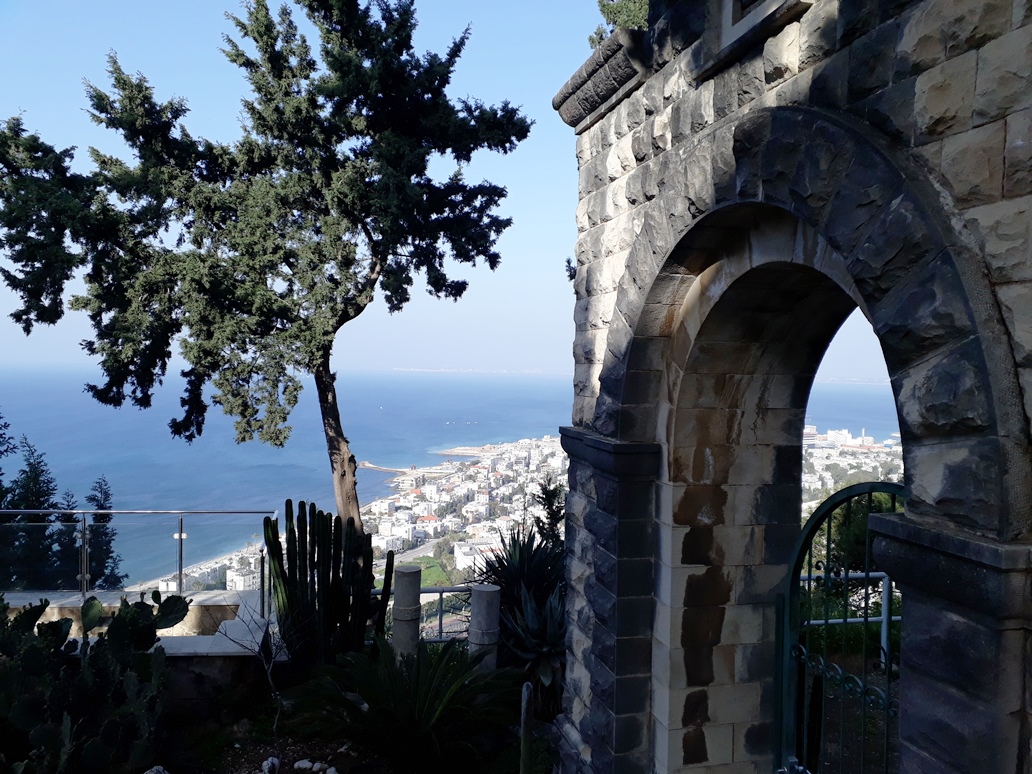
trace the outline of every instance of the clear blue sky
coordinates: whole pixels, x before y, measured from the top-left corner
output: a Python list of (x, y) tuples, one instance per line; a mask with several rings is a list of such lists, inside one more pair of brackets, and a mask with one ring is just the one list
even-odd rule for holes
[[(390, 317), (380, 303), (344, 327), (337, 344), (334, 366), (347, 370), (407, 368), (537, 371), (572, 374), (573, 294), (562, 265), (573, 254), (577, 179), (573, 133), (551, 109), (551, 97), (590, 53), (585, 39), (600, 21), (595, 0), (524, 0), (516, 4), (473, 0), (421, 0), (417, 48), (440, 51), (469, 24), (473, 32), (451, 87), (452, 96), (471, 96), (490, 103), (509, 99), (536, 122), (530, 137), (510, 156), (486, 154), (474, 160), (469, 178), (486, 178), (506, 186), (510, 192), (501, 210), (515, 222), (499, 243), (503, 264), (494, 274), (483, 268), (469, 270), (470, 288), (459, 303), (433, 300), (419, 290), (404, 312)], [(224, 12), (243, 13), (238, 3), (213, 0), (107, 0), (88, 2), (45, 0), (0, 0), (0, 71), (6, 75), (0, 94), (0, 119), (21, 112), (27, 127), (58, 147), (76, 146), (84, 170), (88, 145), (118, 153), (113, 135), (92, 125), (85, 114), (84, 78), (106, 89), (105, 57), (113, 49), (125, 70), (145, 73), (161, 98), (185, 97), (192, 111), (185, 122), (193, 134), (229, 142), (238, 136), (239, 101), (245, 87), (237, 69), (220, 54), (221, 35), (232, 31)], [(54, 329), (40, 329), (28, 340), (6, 317), (15, 303), (10, 294), (0, 289), (0, 358), (7, 368), (89, 364), (77, 343), (89, 332), (83, 320), (71, 315)], [(843, 345), (829, 353), (822, 375), (840, 377), (883, 376), (877, 344), (863, 318), (847, 323)]]

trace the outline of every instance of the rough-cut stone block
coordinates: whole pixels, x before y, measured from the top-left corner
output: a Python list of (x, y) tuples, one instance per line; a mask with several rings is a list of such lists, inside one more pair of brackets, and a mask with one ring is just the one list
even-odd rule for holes
[(816, 65), (812, 70), (809, 97), (809, 102), (812, 106), (830, 109), (839, 109), (846, 106), (848, 98), (849, 51), (845, 50), (835, 54), (828, 59)]
[(1015, 29), (1032, 22), (1032, 0), (1014, 0), (1013, 26)]
[(913, 598), (908, 595), (905, 607), (908, 625), (901, 654), (902, 668), (914, 671), (993, 705), (1003, 714), (1020, 710), (1022, 696), (1020, 667), (1024, 645), (1024, 635), (1021, 629), (1000, 629), (977, 618), (960, 608), (954, 608), (924, 594), (915, 594)]
[(799, 44), (800, 26), (797, 22), (787, 26), (775, 36), (768, 39), (764, 45), (762, 58), (764, 80), (768, 87), (779, 84), (795, 75), (799, 69)]
[(1032, 368), (1032, 305), (1028, 302), (1032, 294), (1032, 281), (1002, 285), (996, 289), (1004, 319), (1012, 339), (1012, 348), (1017, 366), (1025, 368)]
[(736, 682), (749, 682), (773, 679), (775, 673), (776, 647), (773, 641), (765, 642), (741, 644), (736, 647), (734, 677)]
[(996, 122), (944, 139), (941, 171), (951, 185), (957, 204), (961, 209), (997, 201), (1002, 197), (1003, 169), (1002, 163), (1005, 134), (1005, 121)]
[(879, 0), (846, 0), (839, 3), (838, 12), (838, 37), (840, 46), (846, 46), (875, 28), (878, 24), (880, 16)]
[(835, 196), (825, 208), (822, 231), (831, 246), (844, 255), (849, 255), (861, 244), (868, 230), (889, 203), (897, 197), (902, 181), (896, 172), (888, 168), (869, 151), (864, 152), (858, 151)]
[(738, 723), (756, 720), (760, 714), (762, 684), (754, 682), (750, 683), (719, 685), (710, 686), (705, 690), (707, 694), (708, 713), (712, 724)]
[(917, 444), (912, 442), (904, 473), (904, 483), (908, 490), (907, 511), (916, 515), (936, 519), (957, 529), (965, 530), (984, 535), (995, 535), (1000, 528), (1000, 504), (1003, 500), (1002, 479), (1003, 472), (995, 462), (999, 457), (999, 442), (994, 439), (943, 442), (936, 444)]
[(772, 752), (775, 731), (773, 721), (760, 721), (758, 722), (750, 722), (736, 723), (734, 727), (734, 752), (735, 760), (754, 760), (768, 758)]
[(914, 107), (917, 134), (915, 139), (918, 144), (924, 144), (939, 137), (966, 131), (972, 127), (972, 113), (974, 105), (975, 83), (978, 59), (978, 53), (973, 51), (961, 56), (947, 61), (923, 73), (917, 78)]
[(694, 486), (686, 487), (683, 495), (676, 504), (672, 517), (674, 524), (686, 526), (704, 526), (724, 523), (725, 518), (724, 511), (728, 498), (727, 488), (720, 486)]
[(810, 225), (818, 225), (823, 218), (826, 207), (838, 190), (837, 181), (844, 177), (853, 160), (854, 146), (842, 129), (830, 123), (819, 123), (809, 135), (805, 153), (800, 154), (791, 187), (792, 209)]
[(783, 565), (761, 565), (753, 567), (744, 567), (739, 570), (734, 600), (737, 605), (752, 604), (764, 604), (773, 603), (776, 595), (784, 581), (787, 574), (787, 567)]
[[(856, 102), (889, 85), (893, 77), (893, 57), (899, 32), (897, 23), (892, 21), (878, 27), (857, 40), (850, 48), (850, 61), (848, 87), (848, 95), (850, 102)], [(843, 5), (859, 5), (859, 2), (847, 3)]]
[(716, 120), (724, 117), (738, 110), (738, 85), (739, 77), (738, 73), (739, 65), (735, 62), (714, 76), (712, 80), (714, 84), (713, 97), (713, 109)]
[(824, 0), (815, 4), (802, 18), (799, 23), (799, 47), (798, 66), (800, 70), (809, 68), (831, 55), (836, 49), (838, 12), (840, 0)]
[(986, 375), (985, 363), (976, 340), (970, 340), (939, 357), (919, 363), (908, 371), (896, 376), (899, 387), (898, 404), (900, 408), (901, 432), (905, 437), (936, 438), (982, 433), (992, 428), (993, 423), (991, 411), (987, 401), (991, 391)]
[(714, 81), (710, 79), (699, 85), (697, 89), (690, 93), (684, 98), (689, 101), (690, 107), (689, 113), (691, 130), (693, 134), (697, 134), (715, 121), (714, 104)]
[(969, 307), (966, 302), (963, 284), (948, 255), (942, 252), (934, 261), (919, 270), (898, 286), (879, 303), (872, 306), (873, 324), (892, 374), (924, 358), (932, 352), (972, 334), (974, 327)]
[(993, 121), (1006, 115), (1032, 106), (1032, 26), (1025, 26), (985, 45), (978, 53), (978, 69), (974, 107), (974, 117), (976, 125)]
[(982, 240), (991, 277), (996, 282), (1032, 281), (1032, 198), (1027, 196), (1022, 198), (1006, 200), (967, 211), (968, 225)]
[(773, 606), (768, 604), (741, 604), (728, 606), (721, 635), (721, 644), (741, 644), (758, 643), (767, 640), (773, 629)]
[(938, 251), (937, 242), (921, 205), (911, 197), (902, 195), (887, 203), (873, 223), (862, 244), (846, 261), (857, 288), (868, 303), (875, 303), (903, 281), (914, 266), (918, 266)]
[(978, 701), (918, 675), (908, 678), (906, 689), (909, 699), (900, 703), (901, 740), (960, 771), (1004, 771), (1013, 768), (1013, 761), (1007, 760), (1020, 745), (1019, 739), (1021, 735), (1019, 713), (1005, 715), (994, 710), (993, 705)]
[[(765, 202), (791, 208), (793, 204), (792, 189), (797, 168), (801, 159), (808, 151), (806, 133), (801, 115), (795, 111), (776, 113), (763, 125), (757, 125), (758, 137), (744, 137), (747, 142), (766, 142), (762, 157), (758, 154), (753, 154), (760, 164), (760, 181), (757, 192), (761, 189)], [(753, 175), (752, 168), (756, 162), (753, 157), (748, 157), (744, 151), (739, 161), (740, 195), (747, 194), (747, 187), (744, 183), (746, 168)], [(783, 248), (782, 239), (775, 239), (776, 248)], [(739, 155), (739, 142), (736, 137), (735, 148), (737, 158)], [(754, 256), (757, 249), (753, 248)]]
[(1007, 117), (1006, 131), (1004, 195), (1010, 197), (1032, 194), (1032, 108), (1011, 115)]
[(920, 73), (943, 62), (945, 58), (945, 46), (941, 30), (941, 19), (932, 3), (923, 3), (912, 11), (901, 18), (901, 32), (894, 65), (895, 77), (902, 78)]
[[(705, 567), (701, 572), (693, 572), (687, 575), (685, 582), (685, 590), (682, 603), (686, 608), (694, 608), (699, 607), (711, 610), (716, 610), (718, 606), (727, 604), (731, 600), (734, 583), (734, 571), (717, 566)], [(719, 627), (717, 633), (717, 641), (705, 644), (717, 644), (719, 640)], [(723, 612), (718, 620), (723, 621)]]
[(679, 644), (687, 651), (692, 649), (711, 648), (721, 643), (721, 634), (726, 611), (726, 607), (702, 607), (692, 606), (685, 607), (682, 616), (682, 624), (680, 640)]
[(764, 72), (764, 60), (762, 54), (756, 53), (742, 61), (739, 70), (738, 101), (739, 108), (745, 106), (764, 94), (766, 90)]
[(855, 106), (854, 110), (862, 116), (866, 122), (879, 129), (888, 136), (901, 141), (907, 146), (911, 144), (915, 129), (914, 105), (916, 85), (916, 78), (910, 78), (878, 91)]

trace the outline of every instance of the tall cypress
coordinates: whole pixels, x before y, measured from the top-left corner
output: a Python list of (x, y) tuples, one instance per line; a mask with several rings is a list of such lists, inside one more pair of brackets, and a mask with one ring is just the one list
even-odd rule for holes
[[(114, 550), (115, 529), (112, 523), (112, 514), (100, 513), (92, 513), (89, 529), (89, 570), (91, 578), (91, 587), (98, 589), (114, 589), (121, 588), (123, 581), (127, 578), (127, 574), (118, 572), (122, 556)], [(112, 510), (113, 504), (113, 493), (105, 476), (101, 476), (93, 483), (90, 494), (85, 497), (88, 504), (98, 511)]]
[(87, 86), (92, 120), (120, 135), (135, 158), (132, 163), (94, 151), (95, 171), (87, 175), (71, 172), (72, 149), (58, 150), (27, 131), (20, 116), (0, 127), (0, 248), (13, 266), (2, 277), (23, 302), (12, 316), (25, 329), (59, 320), (63, 312), (62, 291), (76, 269), (85, 268), (86, 293), (71, 303), (88, 314), (94, 333), (84, 346), (99, 362), (105, 380), (87, 388), (103, 404), (149, 406), (176, 346), (186, 362), (182, 414), (169, 422), (172, 434), (191, 440), (201, 434), (209, 401), (234, 418), (237, 442), (256, 439), (278, 446), (286, 443), (304, 375), (313, 376), (339, 514), (361, 525), (355, 481), (356, 461), (344, 432), (331, 356), (337, 333), (381, 294), (392, 313), (407, 304), (415, 274), (423, 274), (430, 295), (455, 300), (463, 295), (468, 282), (450, 276), (455, 264), (499, 266), (496, 240), (511, 222), (495, 212), (507, 191), (491, 182), (467, 182), (464, 169), (478, 149), (508, 153), (529, 134), (530, 122), (507, 102), (491, 107), (471, 98), (451, 100), (446, 90), (470, 33), (467, 28), (443, 53), (417, 53), (412, 46), (416, 20), (414, 0), (296, 0), (321, 39), (316, 52), (300, 32), (287, 5), (274, 16), (265, 0), (253, 0), (242, 17), (230, 17), (241, 42), (226, 36), (225, 54), (242, 72), (251, 93), (242, 103), (242, 137), (229, 144), (196, 138), (181, 124), (188, 111), (182, 99), (159, 102), (145, 77), (126, 73), (114, 55), (109, 58), (111, 92)]

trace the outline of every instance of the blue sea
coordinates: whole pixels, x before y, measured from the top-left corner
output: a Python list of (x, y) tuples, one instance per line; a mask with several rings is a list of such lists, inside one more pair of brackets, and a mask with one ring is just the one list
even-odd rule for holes
[[(220, 517), (215, 527), (211, 519), (185, 518), (184, 563), (191, 564), (238, 549), (249, 540), (259, 541), (262, 511), (282, 511), (285, 498), (304, 499), (331, 510), (334, 503), (315, 392), (307, 389), (292, 416), (293, 434), (283, 449), (254, 442), (236, 445), (231, 420), (212, 408), (202, 437), (190, 445), (169, 435), (166, 422), (177, 413), (179, 393), (174, 378), (156, 393), (153, 408), (143, 411), (127, 406), (117, 410), (98, 404), (82, 391), (92, 374), (78, 371), (16, 372), (0, 373), (0, 409), (14, 437), (26, 436), (45, 456), (61, 491), (72, 490), (82, 506), (94, 479), (105, 474), (112, 488), (116, 510), (252, 511), (249, 515)], [(435, 452), (458, 446), (506, 442), (558, 433), (558, 428), (570, 422), (572, 379), (563, 375), (391, 371), (338, 374), (338, 388), (344, 428), (356, 458), (389, 468), (429, 465), (444, 459)], [(889, 385), (816, 383), (812, 392), (806, 419), (820, 430), (847, 428), (858, 436), (862, 427), (879, 441), (898, 431)], [(173, 573), (176, 566), (178, 516), (119, 516), (117, 545), (129, 583)], [(363, 503), (390, 494), (389, 473), (359, 470), (359, 497)], [(18, 457), (2, 461), (7, 482), (17, 473)]]

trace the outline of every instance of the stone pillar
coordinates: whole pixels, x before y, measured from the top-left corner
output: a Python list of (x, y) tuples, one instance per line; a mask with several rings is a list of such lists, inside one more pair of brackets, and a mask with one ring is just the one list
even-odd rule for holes
[(494, 669), (497, 665), (497, 654), (500, 637), (500, 613), (501, 591), (499, 586), (492, 584), (476, 584), (471, 587), (471, 612), (468, 639), (470, 654), (487, 653), (481, 665), (484, 669)]
[(620, 442), (575, 428), (561, 428), (562, 442), (571, 462), (566, 516), (568, 635), (567, 673), (561, 743), (562, 772), (651, 772), (650, 696), (652, 661), (652, 630), (654, 613), (655, 491), (661, 460), (659, 444)]
[(871, 515), (870, 528), (875, 534), (874, 553), (878, 563), (893, 579), (903, 596), (900, 704), (900, 772), (907, 774), (1010, 774), (1028, 771), (1029, 699), (1027, 695), (1029, 634), (1032, 615), (1029, 578), (1032, 567), (1032, 547), (1026, 544), (1007, 544), (918, 525), (911, 521)]
[(392, 639), (395, 652), (399, 656), (416, 654), (419, 640), (421, 568), (419, 565), (400, 565), (394, 569), (394, 597)]

